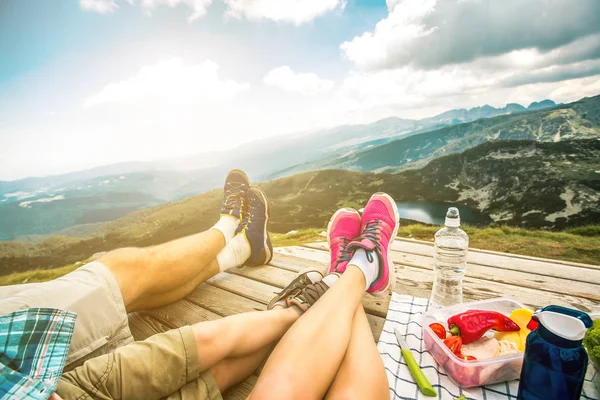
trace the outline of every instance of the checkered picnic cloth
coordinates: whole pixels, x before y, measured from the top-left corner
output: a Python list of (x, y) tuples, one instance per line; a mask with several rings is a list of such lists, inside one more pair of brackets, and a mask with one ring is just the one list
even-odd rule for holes
[[(390, 387), (390, 397), (394, 400), (426, 400), (431, 398), (422, 394), (413, 379), (403, 358), (394, 331), (395, 327), (404, 335), (405, 339), (421, 369), (438, 393), (437, 400), (452, 400), (463, 394), (469, 399), (496, 400), (517, 399), (519, 381), (517, 380), (486, 386), (467, 389), (461, 389), (452, 383), (444, 371), (425, 348), (421, 323), (422, 315), (427, 309), (430, 302), (426, 299), (393, 293), (389, 306), (385, 323), (378, 344), (378, 349), (383, 360)], [(590, 400), (600, 399), (600, 394), (595, 388), (591, 380), (594, 369), (590, 364), (582, 392), (581, 399)]]
[(63, 370), (75, 324), (76, 314), (72, 312), (46, 308), (33, 308), (15, 312), (0, 317), (0, 400), (9, 399), (46, 400), (55, 390)]

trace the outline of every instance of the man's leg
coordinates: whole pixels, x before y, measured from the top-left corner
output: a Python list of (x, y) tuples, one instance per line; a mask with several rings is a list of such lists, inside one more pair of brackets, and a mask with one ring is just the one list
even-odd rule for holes
[(202, 322), (192, 326), (197, 349), (200, 369), (205, 370), (211, 368), (220, 361), (229, 358), (243, 357), (261, 350), (266, 346), (281, 338), (285, 333), (299, 317), (299, 313), (290, 307), (286, 309), (279, 307), (273, 310), (252, 312), (233, 315), (222, 319)]
[(326, 399), (336, 400), (343, 399), (347, 400), (358, 399), (389, 400), (389, 386), (382, 359), (378, 352), (363, 306), (359, 305), (353, 317), (351, 339), (340, 367), (327, 394)]
[[(198, 285), (219, 272), (218, 254), (227, 267), (239, 265), (250, 256), (250, 249), (246, 242), (239, 237), (234, 238), (242, 218), (246, 216), (248, 207), (244, 206), (250, 185), (249, 179), (242, 171), (234, 170), (227, 175), (224, 187), (224, 198), (220, 211), (221, 217), (212, 229), (193, 235), (162, 244), (145, 248), (125, 248), (112, 251), (97, 260), (106, 266), (114, 275), (121, 291), (124, 303), (128, 312), (157, 307), (179, 300), (192, 292)], [(227, 251), (219, 254), (228, 243)]]
[[(128, 312), (157, 307), (182, 298), (189, 294), (198, 285), (219, 272), (216, 256), (227, 243), (223, 233), (215, 228), (204, 232), (159, 245), (145, 248), (125, 248), (112, 251), (101, 257), (98, 261), (105, 265), (114, 275), (122, 294), (124, 303)], [(239, 221), (230, 216), (222, 216), (221, 219), (229, 218), (236, 227)]]
[(221, 394), (235, 385), (242, 382), (258, 369), (262, 362), (264, 362), (274, 345), (269, 345), (258, 351), (243, 357), (228, 358), (217, 363), (217, 364), (210, 368), (210, 371)]
[(350, 341), (354, 314), (360, 302), (366, 286), (364, 274), (355, 266), (351, 264), (339, 279), (321, 298), (283, 337), (270, 356), (249, 398), (254, 399), (319, 399), (323, 398), (339, 369)]

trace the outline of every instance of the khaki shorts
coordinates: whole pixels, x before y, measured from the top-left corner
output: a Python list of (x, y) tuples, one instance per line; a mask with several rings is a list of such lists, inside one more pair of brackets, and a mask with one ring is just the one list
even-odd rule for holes
[(197, 350), (190, 326), (153, 336), (142, 342), (134, 342), (128, 324), (128, 318), (120, 290), (114, 277), (108, 268), (99, 262), (92, 262), (60, 278), (49, 282), (23, 285), (0, 286), (0, 315), (28, 308), (54, 308), (76, 312), (77, 318), (65, 369), (57, 390), (63, 399), (111, 398), (138, 399), (162, 398), (175, 399), (195, 399), (220, 400), (221, 396), (210, 371), (199, 373)]
[(77, 313), (77, 317), (65, 369), (69, 370), (81, 364), (88, 359), (114, 351), (118, 347), (134, 341), (129, 328), (127, 315), (121, 293), (117, 283), (111, 271), (100, 262), (91, 262), (64, 276), (48, 282), (34, 284), (0, 287), (0, 315), (6, 314), (28, 308), (53, 308), (72, 311)]
[(102, 356), (86, 361), (84, 365), (64, 374), (60, 379), (56, 393), (64, 399), (98, 399), (102, 400), (117, 399), (134, 399), (146, 400), (153, 399), (184, 400), (223, 400), (218, 387), (210, 371), (200, 372), (196, 344), (191, 327), (186, 327), (155, 335), (143, 341), (132, 343), (118, 349), (113, 353)]

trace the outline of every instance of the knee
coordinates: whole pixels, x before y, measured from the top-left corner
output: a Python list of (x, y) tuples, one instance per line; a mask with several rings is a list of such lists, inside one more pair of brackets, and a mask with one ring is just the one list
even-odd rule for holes
[(126, 271), (130, 271), (137, 268), (137, 266), (143, 266), (147, 258), (146, 251), (141, 248), (135, 248), (122, 248), (110, 251), (100, 257), (97, 261), (104, 265), (115, 274), (120, 274)]
[(217, 332), (216, 328), (212, 322), (213, 321), (204, 321), (195, 324), (191, 326), (197, 344), (204, 346), (209, 346), (214, 343), (216, 338)]

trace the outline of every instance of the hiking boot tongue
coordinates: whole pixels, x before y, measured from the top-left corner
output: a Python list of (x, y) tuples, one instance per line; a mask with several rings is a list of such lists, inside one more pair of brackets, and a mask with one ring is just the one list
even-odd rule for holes
[(374, 242), (366, 238), (363, 238), (359, 241), (354, 241), (348, 244), (347, 249), (350, 250), (356, 250), (356, 248), (362, 248), (368, 251), (371, 251), (375, 249), (376, 245)]

